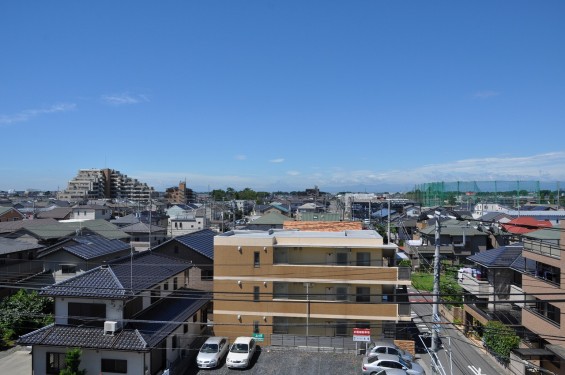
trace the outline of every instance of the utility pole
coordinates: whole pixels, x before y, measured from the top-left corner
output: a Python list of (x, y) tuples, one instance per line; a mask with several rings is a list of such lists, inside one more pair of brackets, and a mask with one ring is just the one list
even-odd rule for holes
[(432, 373), (438, 373), (438, 360), (437, 356), (439, 336), (438, 338), (439, 324), (439, 305), (440, 283), (440, 237), (441, 233), (440, 226), (440, 212), (435, 210), (435, 241), (434, 264), (434, 273), (433, 294), (432, 317), (433, 324), (432, 329), (431, 355), (432, 363)]

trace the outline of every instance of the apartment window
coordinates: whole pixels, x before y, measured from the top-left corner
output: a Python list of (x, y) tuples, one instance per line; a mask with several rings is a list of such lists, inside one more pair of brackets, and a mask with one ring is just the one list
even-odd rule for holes
[(182, 223), (183, 222), (179, 223), (179, 228), (182, 229)]
[(533, 311), (538, 314), (554, 323), (559, 326), (560, 324), (560, 320), (561, 312), (559, 308), (546, 301), (541, 300), (536, 298), (535, 306), (532, 306)]
[(169, 288), (169, 287), (168, 281), (164, 283), (163, 288), (166, 292)]
[(102, 327), (106, 317), (106, 304), (86, 303), (78, 303), (68, 302), (68, 324), (73, 325), (84, 325), (92, 327)]
[(344, 252), (337, 252), (336, 257), (336, 264), (339, 265), (343, 266), (348, 265), (348, 253)]
[(337, 321), (336, 324), (336, 336), (347, 336), (347, 322), (345, 321)]
[(175, 228), (178, 228), (178, 224), (179, 223), (175, 222)]
[(336, 287), (336, 300), (341, 301), (347, 301), (348, 299), (348, 292), (347, 287)]
[(62, 274), (75, 274), (77, 270), (77, 269), (76, 265), (67, 265), (63, 264), (62, 266), (61, 264), (61, 270)]
[(176, 276), (173, 280), (173, 290), (177, 290), (178, 288), (178, 279)]
[(356, 302), (370, 302), (370, 287), (357, 287), (356, 290)]
[(120, 373), (127, 373), (127, 360), (115, 359), (108, 359), (102, 358), (101, 361), (101, 372)]
[(189, 328), (187, 323), (186, 322), (183, 326), (183, 332), (185, 335), (188, 331), (188, 327)]
[(172, 338), (172, 342), (171, 344), (172, 350), (176, 350), (178, 347), (178, 339), (177, 335), (173, 335)]
[(260, 267), (260, 252), (256, 251), (255, 253), (254, 251), (254, 267)]
[(59, 374), (62, 369), (65, 368), (65, 361), (66, 355), (65, 353), (47, 352), (46, 355), (46, 374)]
[(256, 303), (257, 302), (260, 300), (260, 287), (258, 286), (254, 286), (253, 299)]
[(368, 252), (357, 252), (356, 255), (357, 266), (369, 266), (371, 265), (370, 258), (370, 253)]
[(253, 321), (253, 333), (256, 334), (260, 333), (259, 325), (259, 321)]

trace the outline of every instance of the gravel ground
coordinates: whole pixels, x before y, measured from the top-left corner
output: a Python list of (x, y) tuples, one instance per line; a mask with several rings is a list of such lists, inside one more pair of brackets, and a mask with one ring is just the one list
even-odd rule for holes
[(257, 353), (250, 368), (244, 370), (234, 369), (228, 369), (224, 362), (220, 368), (211, 370), (205, 369), (200, 370), (194, 366), (184, 375), (205, 374), (214, 375), (237, 374), (278, 375), (355, 375), (361, 374), (361, 368), (362, 356), (348, 353), (309, 352), (298, 350), (273, 351), (266, 348)]

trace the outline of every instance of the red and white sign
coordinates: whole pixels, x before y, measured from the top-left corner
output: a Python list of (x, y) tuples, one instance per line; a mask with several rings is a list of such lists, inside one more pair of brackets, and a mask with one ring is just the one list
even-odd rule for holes
[(353, 328), (353, 341), (368, 342), (372, 341), (371, 340), (371, 330), (368, 328)]

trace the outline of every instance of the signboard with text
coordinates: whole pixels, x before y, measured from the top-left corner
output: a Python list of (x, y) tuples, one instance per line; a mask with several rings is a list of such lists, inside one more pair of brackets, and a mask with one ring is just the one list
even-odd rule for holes
[(264, 340), (264, 334), (262, 333), (253, 333), (252, 336), (257, 342), (263, 342)]
[(370, 342), (371, 340), (371, 332), (370, 328), (353, 328), (353, 341), (364, 342)]

